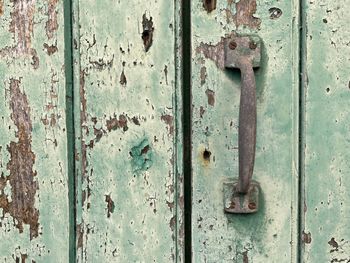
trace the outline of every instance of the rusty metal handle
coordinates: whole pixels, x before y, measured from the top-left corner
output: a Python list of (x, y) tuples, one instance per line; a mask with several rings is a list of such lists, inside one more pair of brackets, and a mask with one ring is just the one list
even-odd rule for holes
[(255, 36), (238, 36), (233, 34), (225, 38), (224, 48), (225, 56), (225, 67), (239, 69), (241, 73), (241, 91), (240, 100), (238, 141), (239, 147), (239, 180), (224, 184), (224, 210), (228, 213), (254, 213), (258, 211), (259, 203), (259, 183), (252, 180), (254, 166), (256, 142), (257, 114), (256, 103), (256, 83), (253, 68), (260, 67), (261, 57), (261, 42), (259, 37)]
[(239, 139), (239, 177), (237, 189), (238, 193), (246, 194), (248, 191), (254, 168), (256, 141), (256, 121), (257, 117), (256, 108), (256, 83), (252, 63), (247, 60), (237, 64), (241, 72), (241, 82), (242, 82), (240, 99), (239, 122), (239, 129), (238, 133)]

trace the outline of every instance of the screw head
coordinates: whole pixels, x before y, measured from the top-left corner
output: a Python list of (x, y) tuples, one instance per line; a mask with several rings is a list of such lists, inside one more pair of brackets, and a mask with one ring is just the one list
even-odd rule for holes
[(231, 41), (229, 44), (229, 48), (232, 50), (235, 50), (237, 46), (237, 43), (235, 41)]
[(257, 47), (257, 43), (253, 41), (252, 40), (249, 44), (249, 48), (252, 50), (255, 50)]
[(256, 209), (257, 206), (255, 202), (251, 202), (248, 204), (248, 208), (252, 210)]

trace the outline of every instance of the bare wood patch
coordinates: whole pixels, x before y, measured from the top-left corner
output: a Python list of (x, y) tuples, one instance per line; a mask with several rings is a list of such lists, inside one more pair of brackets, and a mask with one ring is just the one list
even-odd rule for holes
[(35, 5), (35, 0), (10, 0), (11, 3), (13, 3), (13, 9), (11, 13), (10, 12), (11, 19), (9, 31), (14, 34), (14, 39), (16, 43), (15, 46), (10, 47), (6, 47), (0, 50), (0, 57), (9, 57), (13, 58), (24, 55), (28, 55), (32, 56), (32, 64), (35, 70), (39, 67), (39, 59), (36, 50), (32, 48), (32, 40), (34, 19)]
[(51, 39), (54, 35), (55, 31), (57, 31), (58, 27), (57, 12), (56, 8), (58, 1), (59, 0), (49, 0), (48, 5), (48, 11), (47, 16), (48, 14), (48, 19), (46, 23), (46, 32), (48, 39)]
[(210, 106), (214, 106), (215, 104), (215, 92), (209, 89), (207, 89), (205, 93), (206, 93), (208, 99), (208, 103)]
[[(16, 136), (19, 142), (10, 142), (7, 148), (11, 158), (7, 165), (7, 169), (11, 172), (8, 177), (1, 176), (0, 181), (0, 206), (3, 210), (3, 217), (7, 212), (14, 218), (14, 222), (20, 233), (22, 233), (24, 229), (23, 225), (26, 224), (30, 226), (30, 240), (38, 236), (39, 221), (39, 212), (35, 207), (35, 198), (38, 187), (38, 183), (34, 179), (37, 172), (32, 170), (35, 162), (35, 155), (31, 148), (31, 141), (32, 125), (30, 113), (30, 109), (26, 94), (20, 90), (20, 80), (10, 79), (10, 107), (12, 111), (11, 118), (17, 128)], [(3, 191), (4, 186), (8, 182), (11, 186), (11, 197), (10, 201)]]
[(58, 51), (58, 49), (56, 45), (49, 45), (46, 43), (44, 43), (43, 47), (44, 47), (48, 55), (50, 56)]
[(259, 28), (261, 21), (259, 18), (254, 17), (255, 13), (256, 13), (257, 7), (256, 0), (239, 0), (241, 1), (235, 3), (236, 9), (236, 13), (233, 15), (231, 11), (228, 9), (226, 9), (226, 13), (228, 21), (229, 23), (231, 20), (236, 24), (237, 28), (239, 26), (246, 26), (250, 28)]
[(218, 43), (213, 45), (211, 44), (204, 43), (200, 43), (200, 45), (196, 50), (197, 53), (201, 53), (207, 58), (215, 62), (216, 66), (221, 69), (223, 69), (225, 68), (224, 63), (224, 38), (222, 38)]
[(3, 0), (0, 0), (0, 16), (3, 15), (4, 10), (3, 5)]
[(170, 115), (162, 115), (161, 118), (161, 120), (165, 122), (168, 126), (168, 133), (169, 135), (173, 135), (174, 133), (174, 121), (173, 123), (174, 117)]
[(110, 218), (111, 214), (114, 212), (115, 206), (114, 202), (111, 197), (110, 195), (106, 195), (105, 197), (105, 201), (107, 204), (107, 218)]

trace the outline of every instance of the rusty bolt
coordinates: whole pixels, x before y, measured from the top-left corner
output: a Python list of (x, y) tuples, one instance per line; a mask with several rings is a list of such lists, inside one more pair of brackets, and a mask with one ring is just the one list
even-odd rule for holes
[(237, 46), (237, 43), (235, 41), (231, 41), (229, 44), (229, 48), (232, 50), (235, 50)]
[(232, 201), (230, 207), (232, 209), (236, 208), (235, 207), (235, 202)]
[(257, 47), (257, 43), (256, 43), (253, 41), (252, 40), (249, 44), (249, 48), (252, 50), (255, 50)]
[(250, 202), (248, 206), (250, 210), (251, 209), (252, 210), (256, 209), (256, 207), (257, 207), (255, 202)]

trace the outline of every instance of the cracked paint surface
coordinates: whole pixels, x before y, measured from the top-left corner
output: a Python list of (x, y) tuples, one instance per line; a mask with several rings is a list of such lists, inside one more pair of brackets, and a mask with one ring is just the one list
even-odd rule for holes
[(81, 138), (76, 144), (79, 148), (76, 160), (81, 174), (82, 207), (78, 213), (81, 220), (76, 223), (79, 227), (78, 244), (78, 262), (137, 262), (182, 262), (182, 227), (180, 193), (178, 184), (182, 174), (176, 171), (181, 157), (181, 147), (178, 143), (177, 123), (180, 106), (179, 96), (180, 88), (176, 73), (179, 68), (174, 48), (178, 34), (175, 29), (178, 25), (178, 3), (166, 1), (148, 2), (134, 0), (106, 5), (97, 1), (79, 1), (79, 21), (79, 35), (74, 36), (77, 43), (81, 68), (75, 71), (80, 73), (78, 81), (80, 88), (80, 98), (75, 115), (80, 122)]
[[(298, 207), (297, 194), (297, 178), (293, 162), (297, 162), (297, 134), (298, 100), (297, 96), (298, 80), (296, 49), (297, 45), (298, 25), (293, 22), (293, 17), (298, 16), (296, 8), (300, 1), (280, 1), (277, 6), (276, 1), (228, 0), (216, 2), (216, 8), (209, 13), (203, 7), (203, 1), (192, 1), (192, 102), (193, 106), (192, 117), (192, 160), (193, 176), (192, 217), (192, 242), (193, 262), (297, 262), (297, 213)], [(257, 87), (257, 111), (258, 115), (256, 159), (253, 178), (261, 184), (260, 208), (257, 214), (248, 216), (225, 214), (223, 200), (223, 183), (238, 176), (238, 117), (241, 79), (239, 71), (224, 69), (224, 38), (232, 32), (238, 34), (251, 34), (260, 36), (264, 44), (261, 68), (255, 72)], [(278, 6), (284, 14), (277, 19), (271, 19), (268, 9)]]
[(311, 1), (304, 3), (304, 8), (308, 10), (305, 14), (306, 20), (304, 25), (305, 33), (303, 40), (305, 49), (303, 55), (304, 64), (303, 79), (303, 108), (305, 116), (304, 135), (303, 145), (305, 162), (302, 196), (304, 204), (303, 225), (304, 232), (311, 233), (313, 241), (304, 243), (302, 247), (302, 259), (306, 262), (350, 262), (350, 232), (348, 215), (350, 211), (349, 196), (350, 182), (348, 178), (350, 171), (349, 161), (350, 155), (349, 151), (350, 143), (350, 111), (349, 107), (350, 93), (349, 87), (350, 73), (349, 63), (350, 51), (349, 28), (350, 18), (345, 6), (349, 7), (349, 1), (341, 1), (321, 2)]
[[(69, 244), (67, 240), (69, 233), (67, 159), (67, 150), (65, 112), (65, 88), (63, 28), (63, 1), (58, 1), (53, 5), (49, 1), (33, 0), (2, 0), (0, 4), (1, 33), (0, 42), (0, 93), (0, 116), (2, 123), (0, 131), (0, 239), (5, 240), (0, 247), (0, 262), (68, 262)], [(46, 34), (46, 23), (49, 17), (55, 17), (58, 26), (50, 39)]]

